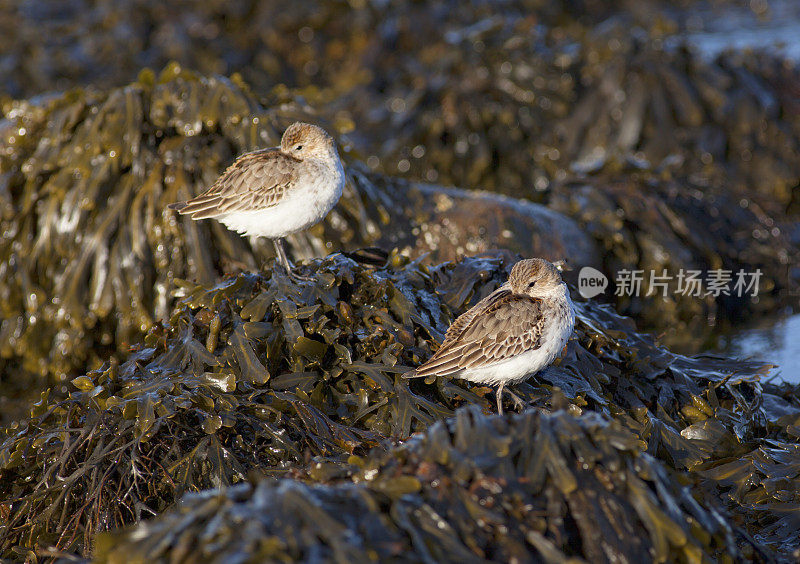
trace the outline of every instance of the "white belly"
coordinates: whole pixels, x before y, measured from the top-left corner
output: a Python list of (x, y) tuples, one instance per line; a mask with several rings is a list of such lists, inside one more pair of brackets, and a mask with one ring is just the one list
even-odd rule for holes
[(320, 175), (319, 180), (294, 187), (277, 205), (260, 210), (236, 212), (216, 218), (230, 229), (245, 235), (266, 237), (274, 239), (284, 237), (307, 228), (317, 223), (327, 215), (341, 196), (344, 183), (344, 174), (340, 164), (333, 175)]
[(465, 371), (457, 376), (465, 380), (492, 385), (497, 385), (501, 383), (512, 383), (521, 381), (540, 370), (553, 360), (540, 349), (526, 352), (509, 359), (480, 368)]
[(552, 363), (562, 351), (573, 331), (575, 318), (571, 301), (565, 287), (566, 300), (568, 307), (568, 315), (565, 321), (562, 317), (561, 328), (550, 326), (546, 328), (544, 340), (539, 348), (518, 355), (512, 358), (483, 367), (462, 372), (456, 376), (469, 381), (493, 385), (504, 383), (510, 384), (519, 382), (536, 373)]

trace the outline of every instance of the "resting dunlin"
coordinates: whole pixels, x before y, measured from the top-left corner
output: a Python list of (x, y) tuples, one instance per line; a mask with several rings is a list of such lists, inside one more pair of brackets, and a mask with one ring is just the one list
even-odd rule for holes
[(210, 218), (216, 219), (232, 230), (244, 235), (268, 237), (273, 240), (279, 261), (293, 279), (307, 279), (294, 273), (283, 246), (283, 237), (310, 227), (323, 219), (341, 197), (344, 184), (344, 171), (333, 138), (318, 126), (299, 122), (291, 125), (283, 134), (280, 146), (247, 153), (237, 158), (207, 191), (189, 201), (173, 203), (169, 207), (196, 220)]
[(514, 266), (507, 282), (454, 321), (447, 332), (442, 347), (425, 363), (403, 377), (447, 376), (497, 386), (497, 411), (502, 415), (502, 395), (504, 386), (522, 381), (552, 363), (565, 346), (574, 328), (575, 314), (567, 289), (557, 268), (550, 262), (539, 258), (519, 261)]

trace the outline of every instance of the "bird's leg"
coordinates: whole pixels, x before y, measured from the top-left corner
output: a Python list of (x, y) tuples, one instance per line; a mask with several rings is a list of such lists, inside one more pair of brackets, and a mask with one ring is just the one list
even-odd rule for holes
[(498, 414), (502, 416), (504, 414), (502, 404), (502, 394), (504, 389), (505, 383), (500, 383), (496, 394)]
[(287, 273), (288, 275), (292, 270), (292, 266), (286, 254), (283, 244), (283, 238), (272, 239), (275, 248), (278, 261)]
[(277, 238), (272, 240), (275, 247), (278, 261), (286, 272), (290, 279), (296, 282), (303, 281), (311, 281), (313, 278), (301, 276), (293, 271), (293, 266), (289, 260), (284, 246), (284, 242), (282, 238)]
[(505, 414), (502, 405), (502, 396), (504, 391), (511, 397), (513, 401), (516, 408), (521, 412), (527, 405), (527, 403), (515, 393), (505, 388), (505, 383), (501, 383), (498, 388), (497, 393), (497, 403), (498, 413), (501, 415)]

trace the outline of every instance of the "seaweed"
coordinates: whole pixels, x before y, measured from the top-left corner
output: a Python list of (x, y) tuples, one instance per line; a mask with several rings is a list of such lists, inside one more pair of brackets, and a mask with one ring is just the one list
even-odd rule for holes
[(573, 557), (595, 562), (630, 560), (700, 562), (757, 555), (752, 544), (738, 550), (735, 535), (716, 508), (701, 506), (658, 460), (642, 452), (641, 440), (616, 422), (609, 422), (596, 414), (572, 415), (560, 410), (551, 414), (534, 410), (506, 419), (483, 415), (475, 405), (458, 409), (454, 417), (437, 423), (399, 447), (349, 459), (348, 476), (328, 479), (322, 485), (285, 479), (255, 479), (250, 483), (185, 496), (180, 505), (162, 515), (130, 529), (99, 537), (95, 557), (98, 562), (145, 561), (191, 561), (199, 558), (257, 560), (413, 561), (424, 562), (530, 561), (562, 562)]
[[(800, 474), (798, 386), (764, 383), (770, 365), (703, 355), (688, 358), (656, 344), (610, 307), (579, 301), (577, 331), (560, 363), (515, 388), (529, 409), (506, 420), (491, 416), (491, 389), (458, 381), (407, 382), (398, 375), (429, 357), (452, 320), (501, 283), (516, 253), (573, 259), (613, 274), (621, 269), (762, 269), (759, 301), (726, 298), (652, 300), (615, 298), (614, 306), (675, 349), (698, 351), (713, 341), (714, 327), (780, 309), (799, 277), (796, 232), (798, 170), (797, 67), (767, 53), (728, 52), (708, 62), (680, 43), (675, 22), (603, 2), (507, 2), (500, 13), (484, 2), (439, 4), (214, 2), (164, 11), (161, 2), (102, 0), (34, 10), (15, 5), (0, 17), (5, 92), (33, 98), (15, 101), (0, 93), (0, 424), (0, 478), (0, 558), (194, 559), (335, 558), (351, 560), (618, 559), (797, 560)], [(317, 281), (299, 287), (271, 269), (269, 245), (241, 239), (214, 222), (180, 221), (164, 207), (204, 189), (237, 153), (275, 143), (284, 126), (297, 119), (316, 121), (338, 136), (348, 170), (345, 196), (326, 221), (290, 241), (296, 258), (330, 255), (301, 267)], [(499, 247), (505, 251), (450, 262)], [(489, 190), (481, 194), (434, 183)]]
[[(165, 318), (172, 307), (171, 289), (177, 279), (190, 279), (209, 285), (230, 272), (255, 270), (271, 257), (272, 249), (263, 241), (243, 239), (216, 222), (193, 222), (165, 209), (167, 204), (202, 191), (237, 153), (275, 143), (284, 126), (295, 119), (314, 120), (296, 94), (277, 93), (263, 106), (240, 81), (218, 77), (204, 78), (173, 63), (156, 76), (145, 70), (135, 83), (105, 92), (76, 91), (38, 103), (13, 102), (2, 130), (5, 150), (0, 158), (2, 193), (9, 197), (0, 222), (7, 236), (0, 240), (0, 309), (0, 355), (4, 376), (4, 395), (34, 397), (47, 386), (59, 384), (55, 392), (64, 395), (66, 382), (113, 356), (119, 360), (157, 320)], [(347, 168), (348, 184), (343, 198), (324, 223), (290, 238), (296, 258), (324, 255), (329, 250), (354, 250), (368, 245), (399, 246), (408, 254), (432, 253), (431, 261), (450, 260), (459, 254), (489, 249), (501, 233), (514, 233), (521, 241), (511, 251), (545, 250), (553, 261), (567, 253), (591, 261), (595, 254), (592, 241), (569, 219), (534, 204), (383, 178), (357, 162)], [(492, 227), (476, 229), (475, 217), (492, 214)], [(23, 416), (5, 410), (0, 420), (6, 422)], [(445, 223), (449, 230), (434, 234), (432, 228)], [(441, 198), (449, 202), (447, 210), (438, 209)]]
[[(507, 3), (499, 14), (480, 2), (450, 10), (404, 1), (380, 8), (369, 3), (296, 3), (290, 10), (267, 3), (212, 3), (165, 13), (159, 3), (137, 2), (130, 19), (104, 17), (131, 8), (125, 0), (105, 0), (90, 7), (69, 1), (54, 23), (40, 13), (21, 9), (3, 21), (12, 93), (31, 96), (63, 83), (75, 90), (25, 101), (3, 100), (0, 196), (3, 206), (2, 277), (13, 281), (3, 295), (2, 355), (11, 369), (61, 382), (139, 339), (150, 323), (169, 312), (168, 290), (172, 276), (211, 282), (238, 265), (253, 270), (269, 254), (261, 244), (254, 249), (217, 226), (188, 226), (160, 213), (173, 195), (187, 196), (206, 186), (237, 153), (272, 143), (291, 119), (315, 117), (340, 133), (349, 164), (396, 177), (486, 190), (543, 203), (576, 219), (603, 251), (602, 269), (611, 276), (621, 269), (760, 268), (764, 276), (759, 302), (708, 297), (702, 301), (669, 296), (666, 304), (615, 297), (618, 308), (645, 327), (664, 333), (664, 343), (696, 353), (714, 336), (702, 316), (722, 325), (794, 304), (785, 290), (800, 283), (790, 265), (798, 262), (798, 249), (789, 236), (798, 179), (797, 68), (765, 53), (729, 53), (709, 62), (679, 44), (678, 27), (665, 17), (646, 18), (603, 2)], [(486, 233), (446, 225), (457, 218), (445, 214), (422, 217), (420, 236), (391, 243), (392, 210), (404, 208), (383, 196), (367, 173), (349, 170), (354, 181), (328, 224), (293, 242), (301, 257), (376, 244), (406, 246), (432, 239), (441, 249), (436, 261), (529, 239), (512, 221)], [(552, 246), (541, 228), (532, 238), (535, 249), (512, 249), (527, 255)], [(143, 71), (141, 80), (128, 83), (144, 65), (167, 69), (158, 77)], [(64, 38), (80, 38), (81, 50), (63, 52)], [(56, 290), (75, 303), (48, 303)], [(110, 268), (122, 255), (132, 259), (124, 267)], [(103, 88), (83, 92), (87, 79)], [(587, 14), (610, 20), (598, 27)], [(714, 245), (702, 237), (710, 226)], [(656, 14), (663, 3), (649, 2)]]
[[(166, 511), (184, 493), (243, 482), (254, 474), (317, 482), (340, 478), (355, 458), (373, 457), (412, 435), (449, 419), (465, 403), (490, 412), (491, 389), (461, 381), (408, 382), (398, 375), (428, 357), (451, 320), (500, 284), (510, 264), (492, 256), (426, 266), (393, 253), (380, 268), (338, 253), (303, 265), (301, 272), (314, 275), (315, 282), (299, 286), (277, 272), (233, 274), (211, 287), (179, 282), (180, 299), (167, 323), (157, 324), (123, 363), (112, 362), (73, 380), (70, 395), (64, 400), (44, 393), (27, 422), (10, 426), (0, 447), (0, 507), (9, 519), (0, 527), (0, 554), (9, 557), (52, 546), (69, 553), (87, 554), (96, 533)], [(718, 506), (737, 543), (720, 549), (732, 554), (748, 545), (785, 552), (794, 549), (785, 516), (769, 509), (795, 503), (797, 475), (783, 475), (759, 453), (769, 452), (770, 460), (796, 460), (798, 403), (790, 391), (765, 390), (759, 379), (771, 365), (711, 357), (688, 358), (656, 346), (650, 337), (635, 332), (631, 322), (600, 304), (577, 302), (578, 327), (560, 364), (517, 386), (516, 392), (536, 410), (559, 410), (619, 427), (636, 438), (637, 450), (659, 461), (674, 480), (694, 483), (693, 493), (708, 511)], [(736, 460), (742, 468), (726, 473), (724, 465)], [(550, 460), (539, 444), (534, 459)], [(492, 438), (477, 433), (475, 447)], [(570, 490), (568, 473), (560, 487)], [(576, 511), (590, 511), (576, 500)]]

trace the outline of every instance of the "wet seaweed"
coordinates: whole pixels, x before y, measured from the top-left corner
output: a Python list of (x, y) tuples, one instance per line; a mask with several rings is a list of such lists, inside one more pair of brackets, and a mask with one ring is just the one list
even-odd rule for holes
[[(6, 380), (3, 396), (36, 395), (49, 384), (62, 384), (57, 393), (66, 393), (64, 382), (118, 354), (117, 359), (173, 306), (170, 291), (176, 279), (192, 279), (209, 285), (228, 272), (258, 269), (273, 253), (263, 241), (247, 241), (215, 222), (193, 222), (166, 210), (166, 204), (200, 192), (238, 152), (273, 144), (284, 125), (310, 111), (294, 96), (276, 93), (268, 106), (261, 105), (242, 83), (219, 77), (205, 78), (172, 64), (158, 76), (144, 70), (136, 83), (107, 92), (77, 91), (39, 103), (17, 102), (10, 104), (2, 133), (7, 150), (0, 159), (2, 192), (8, 196), (1, 222), (7, 236), (0, 240), (2, 287), (0, 294), (0, 355)], [(322, 225), (290, 239), (296, 257), (321, 256), (332, 250), (353, 250), (368, 245), (399, 246), (410, 255), (432, 251), (431, 260), (438, 261), (491, 248), (500, 234), (513, 232), (520, 242), (509, 247), (515, 252), (546, 251), (553, 260), (567, 254), (591, 260), (596, 254), (591, 240), (571, 220), (539, 206), (384, 178), (357, 163), (347, 169), (349, 181), (344, 197)], [(475, 216), (493, 216), (491, 228), (475, 228)]]
[[(464, 31), (458, 30), (492, 15), (492, 8), (481, 2), (450, 2), (434, 9), (406, 1), (383, 5), (366, 2), (334, 3), (296, 2), (290, 6), (247, 0), (232, 3), (221, 0), (212, 0), (201, 5), (183, 1), (173, 10), (164, 10), (161, 4), (139, 0), (103, 0), (90, 4), (77, 0), (67, 0), (56, 6), (44, 6), (37, 10), (9, 1), (0, 21), (0, 30), (7, 39), (0, 47), (7, 79), (0, 87), (0, 94), (23, 97), (92, 84), (108, 89), (126, 84), (141, 67), (161, 68), (173, 60), (206, 74), (239, 72), (260, 91), (269, 90), (276, 82), (303, 87), (312, 92), (327, 84), (342, 90), (378, 78), (373, 75), (391, 70), (375, 63), (379, 56), (391, 51), (389, 41), (395, 38), (404, 50), (417, 51), (423, 46), (410, 40), (422, 37), (432, 40), (431, 30), (438, 24), (456, 28), (455, 33), (477, 35), (486, 24)], [(534, 14), (542, 23), (575, 25), (578, 20), (601, 21), (620, 10), (612, 2), (567, 0), (556, 2), (536, 0), (519, 3), (505, 2), (503, 11), (515, 17)], [(693, 4), (693, 0), (667, 2), (647, 1), (648, 8)], [(64, 45), (75, 45), (75, 49), (64, 49)]]
[[(767, 54), (728, 53), (711, 62), (682, 47), (661, 21), (631, 33), (631, 18), (622, 14), (595, 28), (543, 26), (536, 19), (510, 16), (483, 19), (480, 24), (453, 26), (435, 45), (425, 42), (427, 50), (438, 55), (422, 58), (414, 52), (394, 55), (399, 76), (388, 78), (392, 98), (380, 114), (370, 106), (352, 107), (360, 135), (380, 142), (380, 151), (373, 150), (375, 168), (390, 174), (490, 190), (543, 203), (579, 221), (604, 251), (603, 271), (613, 276), (622, 269), (677, 273), (681, 269), (762, 270), (764, 284), (759, 303), (722, 296), (688, 300), (671, 292), (665, 300), (630, 300), (625, 296), (613, 298), (619, 311), (635, 317), (641, 325), (662, 333), (665, 344), (696, 353), (714, 339), (710, 326), (732, 324), (775, 309), (780, 304), (796, 307), (787, 290), (799, 282), (789, 266), (800, 261), (797, 245), (790, 241), (794, 217), (786, 213), (800, 180), (800, 170), (791, 155), (800, 149), (800, 124), (796, 110), (797, 66)], [(398, 31), (411, 45), (419, 27)], [(392, 139), (381, 139), (388, 123), (392, 125)]]
[(678, 484), (663, 465), (642, 451), (642, 444), (635, 434), (594, 414), (574, 416), (561, 411), (550, 414), (533, 410), (506, 420), (484, 415), (472, 405), (387, 453), (378, 451), (365, 458), (351, 457), (348, 477), (328, 480), (322, 485), (286, 480), (267, 480), (185, 496), (179, 507), (129, 530), (99, 537), (96, 558), (99, 562), (142, 561), (190, 561), (199, 557), (286, 560), (417, 561), (428, 562), (526, 561), (558, 562), (577, 557), (593, 562), (634, 561), (712, 561), (721, 557), (741, 559), (755, 554), (737, 549), (735, 535), (718, 510), (697, 504), (687, 486)]
[[(679, 46), (669, 19), (640, 20), (605, 2), (510, 2), (499, 15), (485, 1), (439, 7), (413, 2), (292, 3), (213, 2), (165, 13), (160, 3), (138, 2), (129, 19), (127, 1), (67, 2), (56, 13), (16, 6), (0, 15), (5, 89), (19, 96), (75, 86), (66, 93), (15, 101), (2, 96), (0, 131), (0, 420), (18, 420), (0, 434), (0, 558), (90, 557), (98, 532), (158, 518), (99, 540), (96, 556), (179, 559), (197, 549), (227, 557), (327, 555), (362, 559), (539, 558), (738, 559), (799, 559), (800, 407), (797, 387), (762, 384), (766, 365), (707, 356), (687, 358), (657, 346), (609, 308), (580, 302), (577, 332), (562, 362), (516, 389), (532, 409), (507, 421), (488, 417), (491, 389), (458, 381), (405, 382), (396, 376), (431, 355), (449, 322), (502, 281), (510, 256), (440, 262), (500, 245), (524, 254), (601, 257), (607, 275), (622, 269), (761, 268), (765, 276), (759, 302), (719, 299), (617, 300), (615, 305), (648, 328), (670, 329), (663, 341), (697, 351), (712, 324), (776, 310), (797, 278), (797, 243), (788, 237), (798, 210), (798, 67), (765, 53), (727, 53), (710, 62)], [(313, 119), (340, 135), (350, 178), (344, 199), (324, 223), (291, 242), (298, 258), (378, 244), (414, 256), (432, 250), (426, 264), (374, 249), (333, 256), (304, 266), (318, 281), (303, 288), (270, 273), (268, 246), (243, 240), (213, 222), (180, 222), (163, 207), (203, 189), (238, 152), (273, 144), (284, 126), (295, 119)], [(520, 203), (416, 184), (413, 180), (476, 187), (544, 203), (574, 220)], [(15, 396), (36, 395), (29, 418), (13, 411)], [(287, 530), (258, 511), (265, 503), (299, 533)], [(310, 515), (322, 507), (331, 518), (309, 530)], [(145, 63), (165, 70), (128, 83)], [(69, 37), (81, 37), (80, 49), (62, 49)], [(82, 15), (68, 24), (60, 17), (72, 10)], [(239, 536), (243, 514), (253, 529)], [(155, 543), (133, 544), (151, 532)]]
[[(365, 457), (370, 449), (384, 449), (449, 417), (466, 402), (490, 411), (491, 389), (458, 381), (409, 382), (398, 375), (429, 356), (451, 320), (502, 282), (509, 265), (500, 258), (474, 258), (429, 267), (394, 254), (378, 269), (337, 253), (302, 267), (317, 281), (300, 287), (276, 272), (235, 274), (210, 287), (178, 282), (182, 296), (169, 321), (154, 327), (124, 363), (111, 362), (74, 380), (67, 400), (43, 394), (27, 421), (8, 428), (0, 448), (0, 507), (9, 518), (0, 531), (0, 553), (9, 557), (48, 546), (85, 555), (96, 533), (163, 512), (185, 492), (243, 482), (250, 472), (324, 482), (345, 472), (350, 456)], [(564, 409), (573, 416), (585, 413), (633, 432), (640, 450), (696, 485), (695, 495), (709, 508), (720, 504), (729, 512), (739, 551), (750, 542), (745, 535), (761, 535), (756, 546), (782, 551), (793, 550), (782, 515), (769, 509), (794, 502), (796, 475), (777, 482), (778, 464), (770, 466), (759, 453), (768, 450), (773, 460), (793, 460), (798, 455), (796, 429), (800, 406), (790, 391), (765, 393), (760, 379), (770, 365), (710, 357), (688, 358), (663, 349), (606, 306), (579, 302), (577, 332), (560, 364), (517, 387), (516, 392), (534, 407), (545, 410)], [(735, 459), (745, 469), (726, 473), (723, 466)], [(761, 475), (764, 487), (750, 479)]]
[[(619, 269), (760, 268), (764, 274), (760, 301), (669, 298), (665, 304), (619, 299), (617, 305), (647, 328), (663, 331), (665, 343), (699, 351), (710, 331), (700, 316), (717, 323), (733, 322), (786, 305), (786, 288), (800, 282), (788, 267), (798, 261), (797, 246), (786, 236), (798, 181), (797, 69), (777, 57), (757, 53), (729, 53), (709, 63), (678, 44), (675, 26), (665, 17), (645, 21), (603, 2), (507, 3), (500, 15), (481, 2), (446, 10), (404, 1), (390, 6), (298, 3), (288, 10), (262, 3), (216, 3), (164, 15), (160, 5), (138, 2), (133, 19), (106, 19), (103, 14), (124, 12), (127, 1), (106, 1), (90, 7), (70, 2), (63, 11), (83, 16), (52, 35), (81, 37), (82, 55), (92, 61), (115, 52), (114, 64), (79, 64), (41, 32), (43, 15), (19, 9), (6, 28), (6, 48), (18, 88), (58, 75), (77, 87), (90, 77), (110, 89), (21, 101), (4, 100), (0, 194), (9, 249), (2, 251), (3, 278), (14, 280), (3, 299), (2, 353), (30, 375), (75, 376), (89, 359), (97, 366), (110, 351), (136, 341), (152, 321), (166, 316), (170, 275), (208, 283), (240, 264), (251, 270), (263, 262), (264, 247), (254, 250), (216, 226), (187, 227), (159, 214), (172, 193), (185, 197), (207, 184), (238, 152), (273, 143), (285, 122), (314, 112), (344, 134), (344, 148), (373, 169), (418, 180), (481, 188), (545, 203), (577, 219), (605, 253), (604, 272), (613, 276)], [(351, 192), (327, 225), (294, 243), (301, 256), (321, 255), (336, 240), (349, 249), (375, 243), (395, 207), (379, 196), (362, 203)], [(500, 237), (506, 226), (475, 243), (476, 234), (440, 226), (435, 215), (420, 226), (421, 240), (432, 238), (454, 252), (510, 245), (517, 237)], [(139, 82), (127, 83), (145, 63), (161, 69), (172, 57), (180, 62), (157, 78), (146, 71)], [(693, 234), (697, 224), (704, 235), (712, 216), (714, 248)], [(54, 289), (76, 299), (73, 304), (49, 304)], [(216, 73), (242, 71), (252, 91), (237, 74), (225, 80)], [(49, 39), (40, 49), (23, 47), (43, 36)], [(131, 263), (112, 269), (120, 256), (133, 256)], [(352, 188), (360, 195), (376, 191), (368, 184)], [(42, 62), (31, 76), (31, 52)], [(602, 27), (586, 14), (609, 19)], [(32, 269), (19, 256), (36, 257)], [(144, 60), (140, 45), (153, 43)], [(627, 204), (630, 192), (644, 196)], [(197, 68), (210, 78), (186, 72)]]
[(1, 222), (8, 235), (0, 243), (3, 317), (0, 334), (7, 373), (22, 372), (21, 380), (41, 379), (52, 384), (77, 375), (85, 367), (99, 366), (109, 355), (139, 341), (155, 320), (165, 317), (171, 309), (170, 291), (176, 278), (192, 278), (204, 283), (214, 283), (230, 265), (254, 269), (268, 257), (220, 226), (180, 222), (165, 210), (166, 203), (193, 195), (196, 185), (208, 185), (230, 158), (243, 151), (273, 144), (286, 123), (304, 111), (299, 105), (285, 104), (282, 110), (265, 110), (241, 83), (223, 78), (204, 79), (173, 64), (157, 76), (144, 70), (136, 83), (104, 93), (78, 91), (36, 104), (14, 102), (7, 110), (2, 132), (5, 147), (13, 148), (2, 155), (3, 193), (9, 196)]

